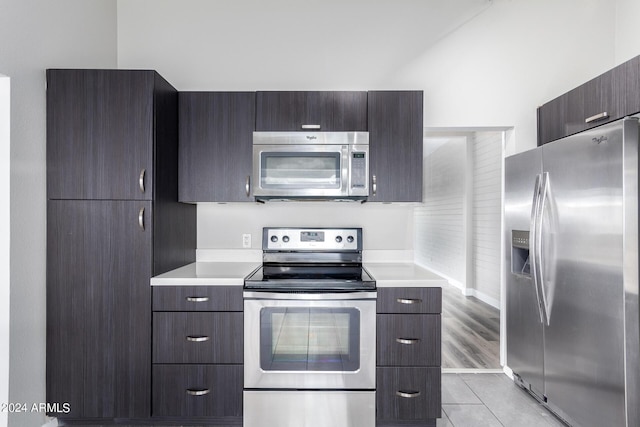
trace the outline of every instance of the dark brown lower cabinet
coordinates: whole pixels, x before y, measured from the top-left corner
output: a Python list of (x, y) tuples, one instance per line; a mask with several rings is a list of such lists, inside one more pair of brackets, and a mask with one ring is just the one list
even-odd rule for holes
[(153, 366), (153, 412), (156, 417), (180, 417), (184, 418), (201, 417), (216, 417), (222, 422), (225, 418), (229, 421), (238, 421), (242, 414), (243, 367), (240, 363), (235, 365), (188, 364), (178, 364), (172, 365), (158, 364)]
[(441, 417), (441, 288), (411, 287), (378, 287), (377, 316), (376, 425), (380, 427), (410, 426), (435, 426), (436, 419)]
[(242, 424), (243, 358), (243, 321), (242, 286), (155, 286), (153, 290), (153, 359), (152, 415), (155, 420), (172, 419), (188, 422), (195, 422), (201, 420), (203, 424), (227, 426)]
[[(50, 415), (66, 418), (146, 418), (150, 414), (151, 356), (151, 290), (149, 284), (152, 268), (152, 239), (151, 235), (152, 201), (120, 201), (52, 200), (48, 202), (47, 263), (47, 402), (52, 403), (69, 403), (69, 412)], [(147, 226), (144, 230), (139, 224), (146, 222)]]

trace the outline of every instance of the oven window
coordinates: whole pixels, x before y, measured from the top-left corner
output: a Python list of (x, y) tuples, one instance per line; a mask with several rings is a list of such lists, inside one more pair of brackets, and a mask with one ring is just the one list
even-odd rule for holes
[(268, 371), (355, 371), (359, 369), (359, 361), (360, 319), (359, 310), (355, 308), (304, 308), (266, 307), (261, 310), (261, 331), (260, 335), (261, 369)]
[(311, 152), (299, 153), (275, 152), (261, 152), (261, 187), (266, 188), (310, 188), (333, 189), (341, 188), (340, 175), (341, 169), (340, 164), (341, 152), (321, 152), (315, 153)]

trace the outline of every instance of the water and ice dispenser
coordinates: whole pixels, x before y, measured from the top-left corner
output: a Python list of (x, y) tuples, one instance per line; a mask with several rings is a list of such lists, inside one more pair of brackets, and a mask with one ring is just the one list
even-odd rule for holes
[(529, 231), (516, 230), (512, 230), (511, 249), (512, 253), (511, 260), (511, 272), (518, 275), (531, 276), (530, 267)]

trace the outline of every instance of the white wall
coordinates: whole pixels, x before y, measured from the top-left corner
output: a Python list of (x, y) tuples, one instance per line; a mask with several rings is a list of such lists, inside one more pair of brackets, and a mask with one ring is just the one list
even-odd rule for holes
[[(392, 79), (408, 86), (421, 84), (425, 91), (425, 127), (454, 127), (515, 126), (514, 145), (506, 147), (509, 154), (536, 146), (536, 107), (607, 70), (616, 65), (615, 54), (616, 4), (610, 0), (494, 0), (492, 6), (479, 16), (420, 55), (410, 64), (400, 68)], [(630, 50), (638, 54), (640, 50), (636, 35), (635, 44)], [(617, 0), (622, 3), (638, 3), (637, 0)]]
[[(445, 276), (458, 287), (465, 288), (467, 280), (466, 225), (467, 190), (466, 185), (467, 151), (468, 135), (452, 135), (439, 138), (425, 138), (425, 149), (423, 185), (423, 205), (414, 209), (415, 244), (414, 249), (416, 262)], [(442, 144), (432, 152), (429, 144)]]
[[(45, 401), (45, 345), (46, 329), (45, 318), (46, 302), (45, 283), (46, 261), (46, 185), (45, 166), (46, 140), (45, 111), (45, 69), (59, 67), (116, 67), (116, 4), (109, 0), (28, 0), (1, 0), (0, 5), (0, 70), (11, 77), (11, 265), (11, 289), (9, 402), (39, 403)], [(41, 413), (9, 413), (9, 425), (31, 427), (43, 425), (46, 417)]]
[(640, 54), (640, 29), (637, 22), (640, 18), (640, 1), (636, 0), (616, 0), (616, 14), (615, 37), (615, 57), (616, 65)]
[(471, 138), (473, 171), (471, 188), (472, 194), (472, 212), (471, 237), (470, 241), (471, 247), (472, 281), (470, 285), (475, 291), (475, 295), (499, 309), (501, 285), (501, 275), (502, 211), (502, 166), (503, 132), (475, 132)]
[[(9, 352), (10, 314), (10, 241), (9, 237), (10, 233), (10, 78), (0, 74), (0, 198), (3, 202), (0, 208), (0, 236), (5, 236), (0, 241), (0, 403), (9, 402), (9, 362), (10, 356)], [(0, 427), (7, 427), (8, 417), (7, 412), (0, 410)]]
[(330, 226), (363, 227), (363, 244), (365, 250), (404, 250), (412, 248), (413, 234), (412, 209), (404, 205), (393, 204), (334, 202), (325, 203), (303, 202), (283, 202), (262, 204), (199, 204), (198, 209), (198, 249), (242, 249), (242, 234), (247, 233), (252, 235), (252, 249), (261, 249), (262, 226), (308, 226), (313, 227)]

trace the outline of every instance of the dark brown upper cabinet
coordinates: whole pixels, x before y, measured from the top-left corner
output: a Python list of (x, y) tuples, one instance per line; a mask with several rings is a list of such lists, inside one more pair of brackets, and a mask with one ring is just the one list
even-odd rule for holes
[(159, 92), (176, 91), (154, 71), (90, 70), (47, 70), (47, 186), (49, 199), (95, 199), (152, 200), (154, 181), (153, 155), (154, 137), (154, 122), (156, 118), (157, 104), (164, 97), (156, 96)]
[(368, 91), (368, 117), (370, 153), (370, 194), (368, 200), (372, 202), (422, 202), (423, 136), (423, 91)]
[(367, 131), (367, 92), (363, 91), (263, 91), (256, 94), (256, 131)]
[(546, 103), (538, 108), (538, 146), (569, 135), (594, 127), (617, 120), (625, 116), (640, 113), (640, 56), (638, 56)]
[(235, 202), (254, 201), (250, 196), (250, 178), (252, 171), (252, 136), (255, 124), (255, 92), (180, 92), (179, 98), (179, 199), (183, 202)]

